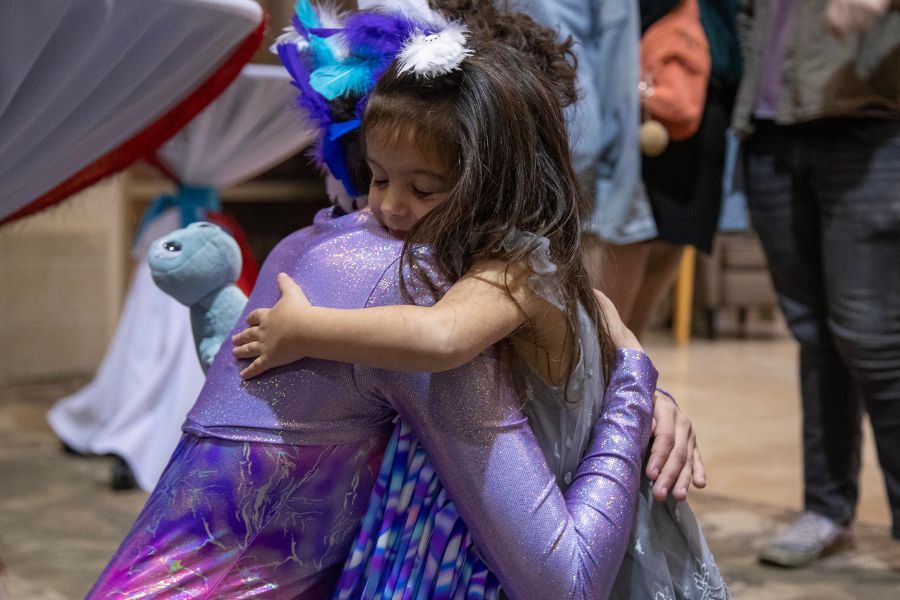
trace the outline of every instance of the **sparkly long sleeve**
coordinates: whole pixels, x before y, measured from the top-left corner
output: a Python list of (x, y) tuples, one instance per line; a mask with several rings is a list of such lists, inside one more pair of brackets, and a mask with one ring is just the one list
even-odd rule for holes
[(596, 600), (608, 596), (626, 549), (638, 492), (643, 452), (649, 440), (652, 414), (652, 400), (657, 374), (647, 355), (634, 350), (619, 350), (607, 394), (604, 411), (594, 426), (592, 439), (569, 488), (563, 495), (520, 408), (521, 402), (503, 364), (487, 352), (468, 365), (442, 374), (408, 374), (374, 371), (367, 375), (377, 394), (393, 405), (419, 436), (439, 476), (469, 528), (487, 564), (495, 572), (510, 597), (518, 599), (581, 598)]

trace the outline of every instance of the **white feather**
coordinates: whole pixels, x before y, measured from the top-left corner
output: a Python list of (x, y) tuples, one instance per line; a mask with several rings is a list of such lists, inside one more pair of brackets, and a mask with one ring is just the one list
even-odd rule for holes
[(298, 53), (306, 50), (309, 45), (307, 40), (295, 30), (292, 26), (284, 27), (284, 33), (281, 34), (269, 48), (271, 53), (276, 54), (278, 53), (277, 47), (280, 45), (292, 45), (296, 46)]
[(438, 11), (433, 10), (429, 5), (428, 0), (358, 0), (358, 8), (361, 10), (379, 10), (383, 12), (395, 13), (399, 13), (407, 17), (420, 22), (442, 28), (447, 26), (449, 22), (443, 14)]
[(422, 32), (416, 32), (407, 40), (398, 56), (399, 62), (398, 69), (400, 73), (411, 71), (416, 74), (425, 77), (434, 77), (449, 73), (457, 69), (465, 58), (474, 52), (466, 46), (466, 34), (468, 30), (465, 26), (459, 23), (452, 23), (436, 34), (426, 35)]
[(342, 183), (327, 171), (325, 179), (326, 192), (333, 204), (340, 206), (345, 212), (349, 213), (366, 206), (367, 202), (367, 195), (362, 195), (354, 199), (349, 194)]
[(323, 0), (315, 4), (316, 12), (318, 15), (322, 28), (338, 28), (343, 27), (345, 12), (341, 10), (339, 6), (332, 0)]
[[(344, 27), (344, 22), (346, 14), (333, 0), (323, 0), (316, 3), (316, 10), (322, 27), (330, 29), (340, 29)], [(326, 42), (334, 53), (339, 59), (345, 59), (349, 54), (349, 49), (343, 34), (338, 34), (328, 37)]]

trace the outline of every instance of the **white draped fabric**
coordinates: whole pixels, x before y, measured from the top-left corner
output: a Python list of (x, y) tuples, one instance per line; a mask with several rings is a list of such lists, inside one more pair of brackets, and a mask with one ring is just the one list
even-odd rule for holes
[(157, 156), (180, 181), (190, 185), (223, 188), (249, 179), (294, 154), (311, 143), (314, 137), (313, 130), (302, 128), (302, 119), (295, 106), (296, 91), (290, 84), (290, 77), (282, 66), (249, 64), (245, 66), (240, 76), (225, 93), (157, 152)]
[(80, 174), (110, 153), (146, 130), (202, 85), (256, 29), (263, 19), (260, 5), (250, 0), (3, 0), (0, 4), (0, 221), (34, 202), (64, 182)]
[[(179, 210), (171, 208), (154, 221), (136, 245), (137, 267), (117, 332), (94, 381), (77, 393), (59, 401), (49, 414), (50, 424), (62, 440), (78, 451), (92, 453), (115, 453), (130, 465), (141, 488), (152, 490), (180, 436), (180, 428), (204, 381), (194, 348), (188, 309), (161, 292), (152, 281), (145, 257), (150, 242), (181, 226)], [(186, 184), (221, 186), (238, 183), (298, 152), (312, 141), (312, 134), (302, 129), (298, 115), (290, 108), (294, 93), (286, 71), (278, 67), (247, 65), (233, 85), (157, 153), (168, 168)]]
[[(59, 401), (48, 414), (48, 421), (60, 439), (79, 452), (99, 454), (115, 454), (123, 458), (131, 468), (140, 487), (148, 491), (153, 488), (180, 436), (180, 427), (188, 410), (202, 387), (204, 379), (194, 348), (188, 309), (176, 302), (155, 286), (146, 260), (139, 260), (137, 265), (116, 333), (94, 380), (76, 393)], [(180, 226), (180, 213), (175, 209), (167, 211), (148, 228), (140, 246)]]

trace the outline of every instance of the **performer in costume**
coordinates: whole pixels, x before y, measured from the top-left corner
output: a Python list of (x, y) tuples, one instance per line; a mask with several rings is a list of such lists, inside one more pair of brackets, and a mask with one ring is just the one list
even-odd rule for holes
[[(411, 594), (416, 597), (495, 596), (496, 580), (474, 553), (469, 535), (410, 429), (402, 424), (394, 431), (362, 530), (341, 581), (339, 597), (390, 597), (394, 594)], [(718, 598), (727, 594), (698, 526), (686, 505), (676, 506), (674, 502), (658, 503), (652, 496), (649, 482), (645, 482), (639, 506), (640, 518), (632, 533), (631, 551), (617, 581), (615, 597), (687, 597), (704, 592)], [(324, 358), (341, 359), (394, 368), (407, 364), (431, 370), (446, 368), (439, 355), (427, 363), (428, 346), (420, 341), (435, 332), (433, 325), (441, 320), (421, 321), (413, 308), (395, 321), (383, 311), (369, 321), (349, 319), (346, 313), (322, 321), (322, 311), (298, 321), (292, 329), (306, 335), (305, 344), (315, 343), (315, 331), (320, 332), (322, 345), (308, 354)], [(579, 363), (570, 375), (568, 387), (548, 387), (534, 371), (520, 364), (529, 383), (527, 411), (561, 487), (571, 482), (572, 472), (565, 463), (577, 459), (588, 441), (584, 424), (601, 410), (600, 396), (585, 397), (585, 365), (599, 364), (596, 351), (582, 343)], [(534, 289), (553, 305), (560, 282), (554, 278), (555, 267), (543, 242), (523, 234), (515, 241), (534, 247), (529, 259)], [(589, 319), (579, 310), (580, 340), (593, 339)], [(414, 332), (419, 338), (401, 336), (395, 348), (385, 343), (397, 330)], [(257, 326), (236, 338), (253, 343), (261, 339)], [(285, 321), (270, 321), (270, 330), (285, 331)], [(266, 316), (265, 310), (250, 314), (251, 324)], [(355, 335), (361, 332), (374, 343), (370, 349)], [(238, 355), (254, 357), (259, 354), (239, 347)], [(440, 343), (452, 338), (440, 331), (435, 335)], [(379, 180), (378, 169), (373, 167), (375, 182)], [(465, 339), (461, 326), (454, 331)], [(255, 364), (246, 374), (254, 374)], [(461, 323), (467, 318), (459, 313)]]
[[(138, 597), (178, 592), (209, 597), (319, 597), (331, 594), (361, 520), (394, 416), (400, 414), (432, 451), (430, 458), (486, 559), (504, 586), (515, 596), (553, 597), (571, 595), (595, 598), (605, 596), (625, 548), (637, 487), (642, 451), (649, 437), (655, 371), (643, 352), (623, 349), (616, 354), (606, 412), (593, 424), (594, 438), (564, 498), (520, 409), (521, 400), (504, 361), (492, 350), (462, 368), (439, 374), (406, 374), (325, 361), (305, 360), (242, 384), (238, 366), (227, 350), (218, 355), (199, 400), (188, 416), (183, 440), (127, 539), (88, 597)], [(446, 282), (432, 266), (443, 257), (438, 251), (415, 267), (400, 268), (402, 243), (387, 232), (371, 212), (335, 217), (322, 213), (313, 226), (289, 237), (268, 257), (247, 308), (272, 305), (277, 298), (275, 274), (285, 270), (305, 286), (314, 302), (339, 308), (398, 303), (410, 298), (423, 302), (434, 300), (429, 281), (446, 288)], [(553, 107), (553, 99), (517, 53), (504, 46), (488, 44), (469, 49), (452, 80), (437, 78), (437, 85), (478, 80), (491, 87), (491, 94), (473, 95), (447, 89), (449, 100), (477, 102), (468, 114), (498, 113), (500, 122), (475, 119), (474, 126), (520, 126), (525, 116)], [(516, 113), (499, 114), (495, 104), (502, 85)], [(418, 75), (405, 75), (411, 93), (422, 88)], [(565, 148), (564, 131), (556, 120), (557, 148)], [(545, 140), (530, 140), (520, 148), (527, 151)], [(474, 143), (500, 143), (478, 134)], [(523, 162), (506, 158), (506, 170)], [(591, 381), (599, 395), (600, 377)]]
[[(440, 455), (431, 457), (468, 522), (483, 525), (472, 529), (490, 563), (511, 592), (535, 591), (541, 597), (565, 592), (574, 583), (591, 598), (603, 594), (609, 582), (606, 562), (617, 562), (627, 524), (641, 449), (649, 423), (647, 382), (628, 372), (636, 366), (646, 370), (646, 356), (623, 350), (611, 384), (606, 415), (597, 422), (592, 449), (576, 475), (567, 506), (563, 504), (552, 475), (544, 470), (534, 481), (520, 470), (543, 460), (517, 408), (518, 397), (504, 373), (504, 363), (483, 356), (463, 369), (437, 376), (392, 374), (331, 363), (300, 363), (242, 389), (237, 386), (237, 368), (221, 355), (213, 367), (209, 384), (189, 417), (185, 439), (135, 528), (92, 594), (101, 597), (114, 590), (134, 593), (192, 588), (207, 596), (320, 594), (328, 587), (334, 553), (352, 526), (358, 496), (372, 480), (365, 466), (379, 442), (378, 427), (384, 425), (385, 400), (406, 415), (415, 430)], [(290, 237), (264, 267), (263, 278), (289, 266), (299, 280), (314, 283), (317, 269), (352, 285), (337, 305), (379, 304), (393, 290), (394, 302), (404, 298), (397, 281), (418, 282), (415, 271), (385, 270), (384, 255), (356, 256), (347, 269), (334, 269), (334, 243), (344, 248), (366, 230), (386, 236), (370, 213), (334, 219), (323, 216), (313, 229)], [(485, 61), (469, 59), (465, 65), (481, 71), (518, 72), (527, 69), (518, 57), (487, 44)], [(243, 465), (240, 481), (231, 485), (208, 468), (210, 460)], [(534, 78), (525, 87), (537, 95), (517, 104), (525, 111), (538, 109), (548, 98)], [(526, 550), (523, 564), (502, 554), (508, 541)], [(274, 302), (275, 291), (262, 285), (249, 305)], [(257, 442), (234, 445), (191, 437), (191, 433)], [(574, 557), (588, 553), (601, 569), (580, 570)], [(546, 511), (558, 515), (571, 512), (567, 525), (549, 527)], [(348, 492), (339, 500), (314, 491), (326, 479), (329, 491)], [(429, 297), (430, 288), (414, 284), (406, 287), (421, 301)], [(597, 522), (604, 499), (618, 512)], [(293, 398), (286, 395), (296, 383), (310, 395)], [(473, 396), (490, 393), (488, 413)], [(320, 443), (287, 448), (266, 442)], [(322, 298), (335, 289), (333, 280), (323, 282)], [(546, 570), (538, 580), (534, 576), (538, 560)], [(440, 273), (429, 272), (424, 277), (440, 284)], [(530, 507), (521, 508), (521, 497), (535, 499)], [(491, 545), (497, 532), (502, 533), (503, 543)], [(499, 512), (482, 516), (484, 505)], [(298, 253), (308, 262), (297, 265)], [(266, 460), (276, 473), (265, 471)]]

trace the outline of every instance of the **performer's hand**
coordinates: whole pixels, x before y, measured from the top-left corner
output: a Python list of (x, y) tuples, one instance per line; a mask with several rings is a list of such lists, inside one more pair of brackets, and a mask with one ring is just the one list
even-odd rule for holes
[(657, 391), (654, 404), (653, 431), (653, 441), (646, 469), (646, 476), (654, 483), (652, 493), (657, 500), (664, 500), (670, 493), (678, 501), (686, 499), (691, 483), (697, 488), (704, 488), (707, 482), (704, 465), (697, 446), (695, 434), (690, 419), (669, 396)]
[(241, 371), (241, 377), (247, 379), (257, 376), (272, 368), (290, 363), (305, 357), (302, 347), (304, 320), (304, 309), (311, 305), (300, 287), (286, 273), (279, 273), (278, 284), (281, 291), (281, 299), (270, 309), (255, 309), (246, 318), (249, 327), (233, 336), (232, 342), (235, 346), (232, 353), (238, 359), (253, 359), (252, 363)]
[(891, 0), (829, 0), (826, 10), (825, 17), (826, 24), (832, 34), (839, 38), (845, 35), (864, 32), (869, 30), (879, 18), (885, 15), (890, 7)]
[(627, 327), (621, 319), (617, 310), (611, 300), (600, 291), (594, 289), (593, 291), (601, 310), (604, 315), (611, 339), (614, 345), (618, 348), (631, 348), (643, 351), (642, 347), (636, 336)]

